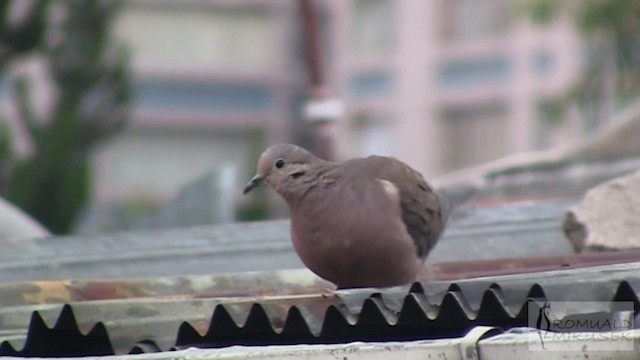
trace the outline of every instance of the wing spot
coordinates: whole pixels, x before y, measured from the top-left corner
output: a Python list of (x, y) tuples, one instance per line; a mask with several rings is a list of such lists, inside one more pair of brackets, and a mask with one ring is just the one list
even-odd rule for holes
[(393, 200), (395, 202), (399, 202), (400, 198), (400, 193), (396, 185), (391, 182), (387, 180), (379, 179), (377, 179), (382, 185), (385, 192), (387, 196)]

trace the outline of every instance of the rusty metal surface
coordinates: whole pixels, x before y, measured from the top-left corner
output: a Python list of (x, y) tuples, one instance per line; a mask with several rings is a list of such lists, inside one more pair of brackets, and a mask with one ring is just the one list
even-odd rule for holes
[(519, 258), (508, 258), (479, 261), (467, 261), (439, 263), (426, 267), (421, 275), (421, 279), (426, 280), (432, 279), (437, 280), (456, 280), (492, 276), (532, 273), (546, 271), (574, 269), (597, 266), (609, 265), (640, 261), (640, 250), (632, 250), (628, 251), (617, 251), (586, 253), (563, 256)]
[[(289, 241), (289, 221), (278, 221), (234, 224), (158, 231), (126, 232), (95, 236), (60, 237), (0, 245), (0, 282), (65, 279), (118, 279), (125, 278), (188, 275), (303, 268)], [(511, 257), (540, 257), (572, 254), (573, 250), (561, 230), (562, 217), (573, 202), (510, 204), (506, 206), (464, 209), (453, 213), (449, 227), (429, 258), (431, 264), (454, 261), (484, 260)]]
[[(0, 355), (58, 356), (97, 355), (166, 351), (172, 348), (305, 343), (333, 343), (355, 341), (398, 341), (460, 336), (473, 326), (490, 325), (506, 328), (526, 325), (526, 305), (528, 299), (559, 301), (633, 301), (639, 306), (640, 284), (640, 253), (631, 254), (592, 254), (552, 260), (584, 267), (553, 271), (463, 279), (455, 281), (433, 281), (396, 288), (331, 291), (329, 284), (319, 280), (306, 270), (292, 270), (206, 276), (193, 276), (113, 281), (54, 281), (0, 284)], [(463, 266), (463, 271), (487, 274), (505, 266), (498, 262), (474, 263)], [(616, 261), (636, 261), (617, 265), (593, 266), (588, 265)], [(512, 263), (512, 267), (533, 265)], [(544, 266), (553, 266), (552, 261), (543, 262)], [(594, 311), (588, 307), (580, 311)]]

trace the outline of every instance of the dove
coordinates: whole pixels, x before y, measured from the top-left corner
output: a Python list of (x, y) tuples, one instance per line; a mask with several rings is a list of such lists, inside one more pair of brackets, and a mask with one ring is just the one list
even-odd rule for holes
[(396, 158), (375, 155), (338, 162), (324, 161), (303, 148), (290, 144), (275, 144), (266, 149), (259, 158), (256, 174), (245, 186), (243, 195), (264, 183), (268, 185), (284, 199), (289, 208), (291, 217), (291, 239), (295, 250), (305, 266), (320, 277), (335, 284), (338, 289), (370, 287), (385, 287), (402, 285), (414, 282), (427, 256), (436, 244), (444, 229), (448, 215), (448, 202), (426, 182), (421, 174)]

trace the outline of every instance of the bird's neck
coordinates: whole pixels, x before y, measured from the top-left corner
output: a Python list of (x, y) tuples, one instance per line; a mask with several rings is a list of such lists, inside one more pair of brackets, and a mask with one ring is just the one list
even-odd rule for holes
[(296, 176), (291, 176), (282, 181), (275, 190), (282, 196), (292, 210), (300, 206), (302, 200), (307, 198), (313, 194), (314, 190), (330, 185), (331, 180), (331, 170), (335, 168), (338, 164), (318, 159), (316, 160), (303, 173)]

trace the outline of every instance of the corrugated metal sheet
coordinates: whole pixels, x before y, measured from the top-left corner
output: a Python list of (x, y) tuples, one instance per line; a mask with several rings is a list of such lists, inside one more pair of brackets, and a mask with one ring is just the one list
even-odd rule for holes
[[(0, 355), (35, 356), (75, 356), (157, 352), (194, 347), (220, 348), (230, 346), (252, 346), (292, 344), (332, 344), (359, 341), (407, 341), (463, 336), (472, 328), (483, 325), (511, 328), (527, 325), (527, 301), (633, 301), (637, 306), (640, 292), (640, 252), (608, 253), (572, 255), (571, 247), (562, 234), (561, 219), (572, 202), (512, 204), (503, 207), (467, 209), (453, 214), (450, 226), (421, 275), (422, 282), (405, 287), (334, 291), (332, 285), (319, 279), (306, 270), (264, 270), (302, 267), (291, 247), (287, 220), (186, 229), (112, 234), (102, 236), (53, 238), (0, 245)], [(600, 310), (588, 307), (580, 310), (587, 313)]]
[[(455, 282), (435, 281), (394, 288), (333, 291), (305, 270), (117, 281), (60, 281), (5, 284), (0, 287), (0, 355), (57, 356), (99, 355), (162, 351), (174, 348), (240, 345), (344, 343), (354, 341), (399, 341), (462, 336), (477, 324), (509, 328), (527, 325), (527, 301), (634, 301), (638, 310), (640, 290), (640, 256), (634, 263), (461, 280)], [(579, 310), (586, 313), (602, 310), (586, 307)]]
[[(393, 359), (414, 360), (435, 359), (458, 360), (514, 360), (529, 359), (560, 360), (575, 359), (604, 360), (638, 360), (637, 352), (630, 350), (617, 351), (606, 348), (607, 344), (579, 341), (565, 341), (560, 345), (573, 347), (572, 352), (544, 351), (532, 351), (538, 339), (537, 333), (531, 333), (522, 328), (500, 334), (499, 331), (489, 332), (482, 327), (475, 328), (464, 337), (451, 339), (428, 340), (393, 342), (355, 342), (343, 344), (296, 345), (246, 346), (233, 346), (225, 348), (209, 349), (192, 348), (168, 352), (139, 355), (126, 355), (103, 358), (107, 360), (202, 360), (275, 359), (282, 360), (295, 359), (318, 360), (380, 360)], [(631, 331), (624, 334), (636, 349), (640, 349), (640, 331)], [(590, 335), (582, 332), (579, 336), (585, 338)]]
[[(175, 230), (128, 232), (96, 236), (60, 237), (4, 244), (0, 244), (0, 282), (63, 279), (113, 279), (139, 277), (172, 276), (266, 270), (304, 268), (289, 241), (289, 221), (279, 221), (233, 224)], [(536, 257), (566, 255), (573, 253), (571, 245), (565, 238), (561, 226), (562, 217), (572, 202), (556, 202), (552, 203), (529, 203), (490, 208), (462, 209), (453, 213), (449, 227), (430, 257), (429, 263), (492, 259), (511, 257)]]

